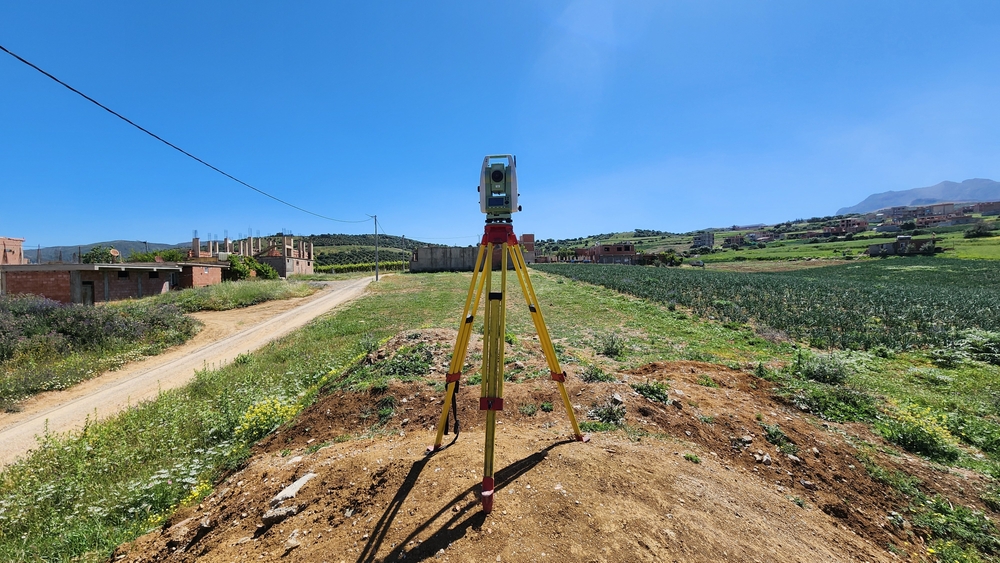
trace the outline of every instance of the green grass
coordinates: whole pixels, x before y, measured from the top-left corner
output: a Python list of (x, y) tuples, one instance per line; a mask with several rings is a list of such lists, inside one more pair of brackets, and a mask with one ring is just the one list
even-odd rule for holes
[(226, 310), (244, 307), (268, 301), (307, 296), (315, 292), (316, 288), (305, 283), (288, 282), (280, 280), (247, 280), (245, 281), (229, 282), (163, 294), (148, 298), (154, 302), (172, 304), (177, 306), (186, 312), (195, 312), (205, 310)]

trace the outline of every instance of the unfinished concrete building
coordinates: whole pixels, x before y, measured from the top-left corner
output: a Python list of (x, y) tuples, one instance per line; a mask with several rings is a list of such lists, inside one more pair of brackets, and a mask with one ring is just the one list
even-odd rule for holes
[(23, 244), (25, 239), (18, 238), (0, 237), (0, 265), (5, 265), (10, 264), (17, 265), (26, 263), (23, 253)]
[(227, 261), (230, 255), (251, 256), (260, 262), (269, 265), (275, 269), (282, 278), (295, 274), (314, 274), (314, 245), (301, 239), (296, 240), (291, 236), (278, 236), (276, 237), (249, 237), (245, 239), (233, 240), (226, 238), (221, 241), (207, 241), (203, 246), (199, 238), (194, 238), (189, 254), (191, 261)]

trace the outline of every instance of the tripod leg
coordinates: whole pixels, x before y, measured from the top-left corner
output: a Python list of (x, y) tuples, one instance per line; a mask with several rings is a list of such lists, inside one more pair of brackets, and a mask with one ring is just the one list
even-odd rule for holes
[(520, 246), (510, 245), (509, 252), (525, 298), (545, 356), (550, 370), (552, 380), (556, 381), (562, 399), (571, 424), (574, 437), (581, 442), (589, 440), (581, 432), (564, 383), (566, 374), (560, 366), (541, 312), (540, 307), (528, 274)]
[[(492, 512), (494, 487), (494, 464), (496, 417), (496, 412), (503, 409), (502, 388), (503, 384), (504, 328), (504, 292), (502, 286), (500, 292), (492, 291), (492, 286), (487, 299), (484, 318), (483, 361), (480, 409), (486, 411), (486, 432), (484, 452), (484, 473), (482, 489), (483, 512), (488, 513)], [(506, 280), (506, 256), (504, 252), (500, 255), (504, 261), (502, 268), (502, 281)], [(486, 283), (490, 283), (490, 274), (487, 272)], [(491, 266), (491, 258), (487, 258), (487, 265)]]
[(452, 405), (456, 387), (461, 375), (472, 330), (474, 316), (479, 304), (486, 278), (483, 267), (486, 256), (486, 245), (480, 245), (463, 311), (462, 319), (446, 378), (447, 387), (434, 445), (427, 449), (432, 452), (439, 450), (442, 446), (444, 434), (446, 430), (449, 411)]

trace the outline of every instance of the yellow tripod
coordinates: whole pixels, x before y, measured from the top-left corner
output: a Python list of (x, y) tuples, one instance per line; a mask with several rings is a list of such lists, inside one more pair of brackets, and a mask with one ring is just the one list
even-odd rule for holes
[[(431, 452), (440, 450), (463, 367), (472, 330), (474, 316), (484, 292), (488, 295), (484, 310), (483, 356), (480, 410), (486, 410), (486, 436), (484, 452), (484, 474), (481, 494), (484, 513), (492, 511), (494, 485), (494, 453), (496, 412), (503, 409), (504, 346), (506, 293), (508, 257), (518, 278), (552, 377), (557, 384), (576, 439), (586, 441), (580, 430), (564, 383), (566, 375), (560, 366), (541, 313), (540, 307), (529, 278), (521, 249), (510, 223), (488, 223), (479, 249), (447, 378), (447, 387), (434, 445), (427, 449)], [(494, 290), (492, 276), (494, 248), (500, 245), (500, 287)]]

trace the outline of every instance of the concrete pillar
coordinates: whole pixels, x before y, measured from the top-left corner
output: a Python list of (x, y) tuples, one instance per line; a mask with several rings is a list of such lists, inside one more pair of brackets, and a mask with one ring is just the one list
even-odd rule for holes
[(191, 249), (193, 258), (199, 258), (201, 255), (201, 247), (199, 238), (195, 237), (192, 241)]
[(226, 250), (227, 253), (232, 253), (233, 245), (232, 246), (232, 241), (227, 237), (224, 239), (224, 243)]

